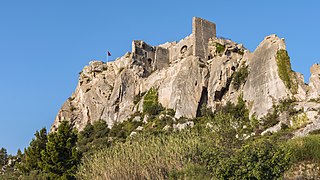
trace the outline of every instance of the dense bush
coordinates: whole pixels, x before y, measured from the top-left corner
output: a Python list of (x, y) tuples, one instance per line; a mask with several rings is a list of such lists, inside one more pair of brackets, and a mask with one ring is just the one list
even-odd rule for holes
[(241, 85), (245, 83), (249, 74), (248, 67), (249, 66), (242, 66), (242, 67), (237, 70), (237, 71), (233, 73), (232, 78), (232, 84), (235, 88), (237, 91), (241, 86)]
[(278, 72), (279, 76), (287, 88), (290, 89), (293, 94), (296, 94), (298, 89), (298, 87), (294, 73), (291, 68), (290, 58), (288, 55), (287, 51), (283, 49), (279, 50), (278, 51), (276, 57), (277, 67), (278, 65)]
[(151, 88), (146, 94), (144, 98), (143, 105), (143, 112), (150, 115), (155, 115), (159, 114), (159, 112), (163, 110), (163, 108), (160, 103), (159, 105), (158, 98), (158, 94), (156, 90), (157, 89)]
[(225, 151), (220, 152), (218, 161), (211, 164), (209, 162), (209, 167), (216, 175), (220, 179), (265, 179), (263, 180), (272, 179), (276, 179), (281, 178), (285, 170), (287, 170), (290, 164), (290, 152), (285, 147), (278, 145), (274, 141), (262, 138), (245, 144), (239, 149), (234, 150), (232, 153)]
[(216, 46), (216, 53), (218, 54), (222, 54), (225, 50), (225, 46), (217, 42), (215, 43), (214, 44), (215, 48)]
[(78, 141), (77, 145), (82, 153), (86, 153), (93, 150), (98, 149), (109, 146), (108, 137), (110, 130), (107, 125), (105, 121), (99, 120), (100, 121), (95, 121), (93, 124), (89, 123), (86, 126), (79, 134)]

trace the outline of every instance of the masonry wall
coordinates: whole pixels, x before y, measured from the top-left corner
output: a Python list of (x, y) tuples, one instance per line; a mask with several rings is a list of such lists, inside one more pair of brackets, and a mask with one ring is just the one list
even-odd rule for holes
[[(178, 60), (187, 56), (193, 55), (193, 49), (192, 51), (193, 45), (193, 41), (194, 39), (192, 34), (181, 40), (176, 44), (167, 49), (169, 49), (169, 61), (171, 62), (177, 60)], [(181, 51), (183, 50), (184, 52)]]
[(192, 29), (193, 32), (192, 32), (194, 40), (193, 53), (194, 56), (197, 56), (203, 59), (207, 59), (208, 51), (208, 42), (210, 38), (215, 37), (216, 37), (216, 26), (215, 24), (211, 22), (200, 18), (195, 17), (193, 18)]
[(169, 67), (169, 50), (165, 48), (160, 47), (156, 47), (155, 56), (155, 58), (153, 70), (162, 69), (166, 67)]
[(147, 61), (145, 60), (151, 59), (152, 61), (153, 62), (155, 58), (155, 50), (153, 46), (149, 45), (143, 41), (139, 40), (134, 40), (132, 43), (132, 51), (134, 55), (134, 58), (141, 61)]

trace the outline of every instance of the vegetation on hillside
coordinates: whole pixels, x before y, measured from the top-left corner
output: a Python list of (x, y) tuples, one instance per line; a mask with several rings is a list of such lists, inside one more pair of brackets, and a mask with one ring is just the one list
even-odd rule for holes
[(232, 78), (232, 84), (235, 88), (236, 90), (240, 90), (239, 89), (246, 81), (249, 74), (248, 66), (243, 66), (241, 67), (237, 70), (237, 71), (233, 73)]
[(216, 42), (213, 44), (216, 48), (216, 54), (220, 55), (221, 57), (222, 53), (224, 53), (226, 47), (224, 46), (226, 45), (223, 45), (217, 42)]
[[(236, 104), (227, 101), (226, 106), (218, 107), (214, 113), (204, 105), (201, 109), (202, 116), (192, 119), (181, 118), (175, 119), (173, 110), (163, 108), (159, 103), (156, 90), (152, 89), (143, 96), (145, 102), (142, 113), (136, 113), (126, 121), (117, 123), (110, 129), (105, 121), (97, 121), (88, 125), (80, 132), (75, 131), (67, 121), (62, 122), (57, 131), (48, 135), (45, 128), (35, 133), (35, 137), (23, 154), (18, 152), (18, 155), (10, 158), (16, 160), (8, 167), (9, 157), (4, 148), (0, 149), (0, 166), (8, 169), (0, 175), (1, 179), (149, 179), (282, 179), (285, 172), (295, 164), (308, 161), (320, 165), (320, 135), (313, 135), (292, 139), (292, 128), (285, 129), (277, 133), (260, 136), (258, 132), (279, 122), (279, 114), (285, 111), (295, 117), (299, 112), (291, 107), (295, 100), (290, 99), (281, 101), (278, 105), (274, 106), (274, 112), (259, 120), (249, 116), (249, 111), (246, 107), (246, 103), (240, 95)], [(187, 126), (183, 130), (173, 127), (193, 121), (193, 126)]]
[(118, 142), (109, 147), (96, 151), (93, 156), (85, 156), (77, 174), (78, 179), (147, 179), (151, 177), (158, 179), (181, 179), (190, 178), (195, 179), (199, 178), (206, 179), (234, 179), (245, 178), (272, 179), (281, 177), (290, 164), (290, 152), (274, 138), (268, 137), (258, 138), (252, 134), (255, 124), (249, 117), (249, 112), (246, 108), (241, 96), (236, 105), (229, 103), (217, 113), (193, 119), (196, 124), (193, 128), (167, 133), (166, 131), (158, 132), (156, 136), (148, 131), (143, 132), (132, 137), (128, 137), (125, 143)]
[(163, 108), (160, 103), (159, 105), (158, 98), (158, 93), (156, 89), (152, 88), (146, 93), (146, 94), (144, 98), (143, 105), (143, 112), (146, 114), (151, 115), (155, 115), (159, 114), (160, 111), (164, 109)]
[(276, 60), (278, 68), (278, 72), (279, 76), (284, 83), (287, 88), (294, 94), (296, 94), (298, 89), (298, 84), (297, 84), (295, 75), (291, 68), (290, 58), (288, 55), (287, 51), (283, 49), (279, 50), (278, 50), (276, 57)]
[(81, 160), (81, 154), (76, 145), (78, 132), (74, 130), (68, 122), (63, 121), (58, 128), (57, 132), (54, 132), (47, 135), (46, 129), (44, 128), (39, 131), (35, 132), (35, 138), (31, 142), (28, 148), (25, 149), (24, 154), (18, 153), (15, 159), (18, 163), (14, 164), (14, 171), (5, 171), (2, 177), (6, 179), (27, 179), (75, 179), (75, 175), (78, 166)]

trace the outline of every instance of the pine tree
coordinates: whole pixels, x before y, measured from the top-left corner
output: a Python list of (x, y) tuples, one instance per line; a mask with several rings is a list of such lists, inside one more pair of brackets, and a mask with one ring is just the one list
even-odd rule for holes
[(20, 151), (20, 147), (17, 151), (16, 159), (17, 158), (20, 162), (23, 157), (23, 154), (21, 150)]
[(77, 137), (77, 132), (72, 128), (68, 122), (63, 121), (58, 128), (57, 132), (49, 134), (47, 143), (46, 148), (41, 154), (42, 159), (41, 166), (44, 173), (51, 179), (75, 179), (75, 175), (77, 167), (80, 162), (81, 156), (79, 152), (76, 147)]
[(39, 164), (41, 161), (41, 151), (45, 150), (47, 141), (47, 132), (45, 128), (43, 128), (39, 131), (41, 132), (37, 131), (36, 130), (35, 137), (30, 143), (29, 147), (24, 151), (25, 153), (22, 161), (22, 165), (20, 166), (20, 170), (25, 173), (29, 174), (32, 171), (37, 171), (41, 170)]
[(4, 166), (5, 164), (6, 166), (8, 155), (7, 154), (7, 150), (5, 148), (1, 148), (0, 151), (0, 167)]

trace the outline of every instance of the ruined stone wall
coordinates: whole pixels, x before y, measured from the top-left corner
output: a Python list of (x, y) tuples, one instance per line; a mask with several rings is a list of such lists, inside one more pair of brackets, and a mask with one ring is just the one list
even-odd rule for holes
[(169, 50), (169, 61), (172, 62), (183, 58), (188, 56), (192, 55), (193, 51), (192, 50), (194, 42), (193, 41), (193, 36), (192, 34), (181, 40), (176, 44), (168, 48)]
[(153, 71), (155, 59), (155, 47), (149, 45), (143, 41), (139, 40), (136, 40), (132, 42), (132, 58), (133, 60), (136, 64), (144, 67), (145, 71), (144, 75), (147, 75)]
[(216, 26), (215, 24), (211, 22), (200, 18), (195, 17), (193, 18), (192, 29), (193, 32), (192, 32), (194, 40), (193, 51), (193, 55), (196, 56), (197, 56), (203, 59), (206, 59), (208, 54), (208, 42), (210, 38), (215, 37), (216, 37)]
[(156, 47), (155, 55), (155, 59), (154, 63), (153, 70), (160, 70), (164, 68), (169, 67), (169, 50), (165, 48), (160, 47)]
[(134, 59), (142, 61), (151, 60), (153, 62), (155, 59), (155, 48), (153, 46), (149, 45), (143, 41), (139, 40), (134, 40), (132, 43), (132, 52), (134, 56)]

